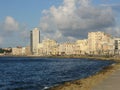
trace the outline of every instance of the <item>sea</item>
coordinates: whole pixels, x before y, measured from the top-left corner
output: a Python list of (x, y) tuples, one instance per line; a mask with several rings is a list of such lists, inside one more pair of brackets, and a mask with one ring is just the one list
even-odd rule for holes
[(57, 85), (64, 83), (64, 82), (76, 80), (88, 77), (95, 74), (101, 70), (105, 67), (115, 63), (114, 61), (106, 61), (87, 59), (77, 59), (73, 58), (69, 59), (57, 58), (40, 58), (18, 57), (0, 57), (0, 90), (44, 90)]

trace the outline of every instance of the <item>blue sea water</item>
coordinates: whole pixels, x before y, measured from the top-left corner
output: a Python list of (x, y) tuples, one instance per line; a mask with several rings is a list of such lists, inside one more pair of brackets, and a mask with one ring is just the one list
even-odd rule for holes
[(33, 58), (13, 57), (0, 57), (0, 90), (42, 90), (46, 88), (47, 87), (49, 87), (60, 84), (67, 81), (75, 80), (87, 77), (94, 74), (99, 71), (103, 69), (102, 68), (112, 64), (115, 62), (111, 61), (106, 61), (83, 59), (67, 59), (49, 58)]

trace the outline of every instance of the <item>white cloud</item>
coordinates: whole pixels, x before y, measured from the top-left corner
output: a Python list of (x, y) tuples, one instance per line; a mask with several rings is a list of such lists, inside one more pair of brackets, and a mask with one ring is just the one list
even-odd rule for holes
[(12, 17), (11, 16), (7, 16), (5, 19), (4, 23), (3, 24), (3, 29), (7, 31), (14, 31), (18, 30), (19, 26), (18, 22)]
[(120, 37), (120, 27), (116, 27), (118, 26), (114, 27), (110, 27), (106, 28), (106, 32), (107, 32), (115, 37)]
[(28, 38), (29, 37), (29, 33), (26, 29), (25, 31), (23, 31), (19, 34), (23, 37), (20, 38)]
[[(4, 21), (0, 21), (0, 32), (1, 30), (0, 34), (1, 40), (0, 38), (1, 47), (7, 47), (11, 46), (14, 47), (18, 45), (27, 45), (29, 41), (29, 38), (30, 34), (28, 33), (30, 33), (26, 25), (25, 24), (17, 23), (19, 22), (15, 19), (13, 18), (15, 17), (7, 16), (6, 17)], [(6, 42), (3, 42), (3, 38), (4, 40)]]
[(116, 3), (112, 4), (101, 4), (101, 6), (106, 7), (110, 7), (111, 8), (118, 13), (120, 13), (120, 3), (114, 4)]
[[(43, 13), (44, 14), (40, 22), (40, 27), (43, 32), (45, 37), (49, 36), (49, 37), (57, 39), (58, 40), (62, 39), (64, 36), (64, 40), (66, 40), (72, 38), (76, 39), (81, 38), (87, 36), (87, 32), (92, 31), (97, 31), (99, 30), (106, 31), (106, 28), (111, 27), (115, 25), (115, 19), (113, 11), (110, 7), (106, 7), (98, 6), (99, 7), (92, 6), (91, 1), (92, 0), (64, 0), (63, 4), (58, 7), (53, 6), (48, 10), (44, 10)], [(56, 38), (54, 37), (56, 36), (58, 37)], [(59, 34), (58, 33), (59, 31)], [(58, 36), (59, 35), (59, 38)]]

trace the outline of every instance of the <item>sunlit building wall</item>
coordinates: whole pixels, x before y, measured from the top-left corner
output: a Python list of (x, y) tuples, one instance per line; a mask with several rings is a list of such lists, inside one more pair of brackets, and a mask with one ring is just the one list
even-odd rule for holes
[(74, 54), (80, 55), (84, 55), (88, 53), (88, 40), (86, 39), (82, 40), (77, 40), (75, 44), (76, 45), (75, 50), (76, 53)]
[(89, 53), (91, 54), (95, 54), (100, 55), (98, 54), (103, 54), (106, 53), (104, 54), (108, 53), (107, 54), (111, 53), (112, 54), (114, 49), (113, 46), (114, 48), (113, 41), (113, 37), (110, 35), (103, 32), (97, 31), (99, 32), (89, 32), (88, 35), (88, 43)]
[(39, 32), (38, 28), (35, 28), (31, 31), (30, 36), (30, 43), (31, 51), (33, 55), (37, 55), (37, 49), (38, 51), (37, 46), (40, 42), (40, 30)]
[(57, 47), (58, 45), (56, 41), (54, 40), (48, 39), (46, 39), (41, 42), (43, 43), (38, 44), (38, 54), (41, 55), (45, 56), (46, 55), (50, 55), (57, 54), (57, 49), (58, 51)]
[(114, 38), (114, 53), (116, 54), (120, 54), (120, 38)]
[(75, 43), (71, 43), (68, 42), (60, 44), (58, 48), (59, 54), (60, 55), (71, 55), (75, 54)]

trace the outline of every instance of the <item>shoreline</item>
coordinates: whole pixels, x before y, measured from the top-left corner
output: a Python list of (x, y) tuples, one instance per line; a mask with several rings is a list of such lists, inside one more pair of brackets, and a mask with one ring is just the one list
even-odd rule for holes
[(97, 85), (100, 85), (98, 84), (102, 82), (111, 75), (120, 68), (120, 62), (117, 61), (116, 64), (111, 65), (104, 68), (100, 71), (94, 75), (90, 76), (89, 77), (78, 80), (71, 81), (67, 82), (64, 82), (64, 83), (57, 86), (54, 86), (48, 89), (45, 90), (90, 90)]
[(20, 58), (19, 57), (38, 58), (69, 58), (67, 59), (72, 58), (82, 58), (96, 60), (112, 60), (116, 62), (114, 65), (111, 65), (104, 68), (100, 71), (94, 75), (88, 77), (83, 79), (70, 81), (66, 82), (65, 82), (62, 84), (48, 88), (49, 89), (44, 89), (47, 90), (90, 90), (97, 85), (99, 85), (99, 83), (105, 81), (103, 80), (109, 77), (109, 76), (120, 68), (120, 59), (115, 57), (108, 57), (110, 58), (106, 57), (96, 57), (80, 56), (48, 56), (44, 57), (38, 56), (0, 56), (1, 57), (16, 57)]
[(35, 58), (33, 57), (44, 58), (81, 58), (94, 59), (107, 60), (116, 59), (116, 57), (110, 56), (111, 57), (101, 56), (92, 56), (84, 55), (78, 56), (80, 55), (76, 56), (65, 55), (61, 56), (46, 56), (32, 55), (1, 55), (0, 57), (29, 57), (33, 58), (31, 57)]

